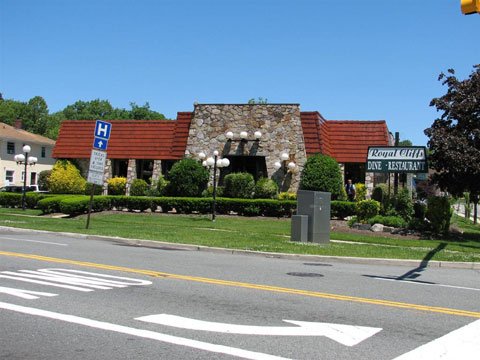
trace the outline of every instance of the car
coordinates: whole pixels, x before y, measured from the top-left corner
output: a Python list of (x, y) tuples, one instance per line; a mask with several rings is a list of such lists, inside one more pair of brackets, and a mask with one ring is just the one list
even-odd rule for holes
[[(23, 193), (23, 186), (12, 185), (8, 185), (0, 188), (0, 192), (8, 192), (19, 193)], [(33, 192), (44, 193), (47, 191), (43, 191), (39, 189), (38, 185), (30, 185), (26, 187), (26, 192)]]

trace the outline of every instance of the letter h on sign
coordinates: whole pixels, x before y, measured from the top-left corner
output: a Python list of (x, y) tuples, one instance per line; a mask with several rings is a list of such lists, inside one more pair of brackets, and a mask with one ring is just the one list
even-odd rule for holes
[(97, 119), (96, 123), (94, 136), (102, 139), (107, 140), (110, 138), (111, 124), (111, 123), (106, 122), (98, 120)]

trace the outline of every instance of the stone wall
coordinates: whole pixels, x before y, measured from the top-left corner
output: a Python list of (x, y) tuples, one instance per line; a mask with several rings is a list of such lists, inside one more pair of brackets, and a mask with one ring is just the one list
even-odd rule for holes
[[(186, 150), (186, 155), (197, 159), (200, 152), (204, 152), (207, 156), (211, 156), (215, 150), (218, 150), (221, 156), (233, 155), (265, 156), (268, 177), (275, 179), (281, 186), (281, 191), (297, 191), (300, 175), (306, 160), (306, 154), (300, 115), (300, 108), (298, 104), (196, 104), (190, 129)], [(275, 171), (274, 163), (280, 161), (283, 152), (289, 153), (289, 158), (286, 162), (294, 162), (297, 166), (293, 172), (287, 172), (285, 167)], [(248, 134), (247, 140), (242, 140), (239, 134), (245, 130)], [(234, 134), (233, 140), (228, 140), (225, 134), (230, 131)], [(258, 142), (254, 136), (255, 131), (260, 131), (262, 135)]]

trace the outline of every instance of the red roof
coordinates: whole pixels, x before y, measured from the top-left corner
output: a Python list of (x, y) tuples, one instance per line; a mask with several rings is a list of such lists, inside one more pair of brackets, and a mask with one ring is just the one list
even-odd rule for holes
[[(176, 121), (172, 120), (112, 120), (112, 127), (110, 139), (108, 145), (108, 158), (113, 159), (181, 159), (184, 155), (192, 116), (192, 112), (178, 112)], [(67, 120), (62, 122), (58, 138), (52, 154), (53, 158), (90, 158), (94, 136), (95, 120)]]
[(327, 129), (328, 137), (330, 145), (333, 150), (332, 156), (340, 163), (365, 163), (367, 160), (368, 146), (389, 146), (389, 133), (385, 120), (378, 121), (330, 120), (325, 123)]
[(301, 112), (301, 119), (307, 156), (319, 153), (331, 156), (341, 163), (353, 163), (366, 162), (368, 149), (369, 146), (389, 146), (389, 135), (387, 126), (385, 121), (327, 120), (318, 112)]

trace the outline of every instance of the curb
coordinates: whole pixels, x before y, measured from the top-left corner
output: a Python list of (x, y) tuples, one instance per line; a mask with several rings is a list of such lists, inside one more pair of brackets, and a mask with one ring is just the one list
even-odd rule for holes
[(89, 240), (95, 240), (125, 243), (131, 245), (140, 247), (165, 248), (192, 251), (201, 251), (213, 253), (252, 256), (283, 259), (307, 261), (324, 261), (351, 264), (380, 265), (439, 268), (480, 270), (480, 263), (476, 262), (459, 262), (437, 261), (429, 261), (425, 264), (423, 260), (394, 259), (374, 258), (344, 257), (319, 255), (297, 254), (280, 253), (264, 252), (248, 250), (220, 248), (188, 244), (163, 242), (159, 241), (139, 239), (134, 239), (97, 235), (92, 235), (64, 232), (56, 232), (8, 227), (4, 226), (0, 226), (0, 230), (11, 232), (41, 233), (46, 234), (62, 235), (72, 237)]

